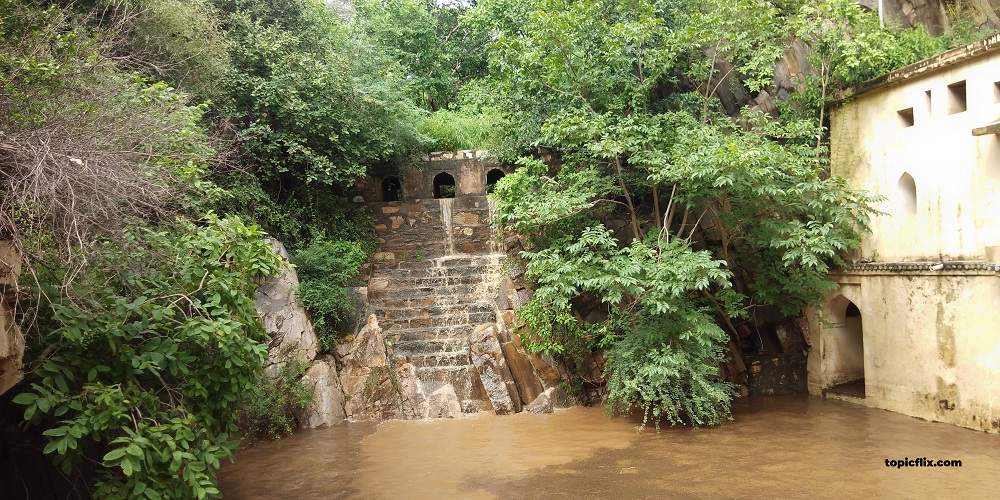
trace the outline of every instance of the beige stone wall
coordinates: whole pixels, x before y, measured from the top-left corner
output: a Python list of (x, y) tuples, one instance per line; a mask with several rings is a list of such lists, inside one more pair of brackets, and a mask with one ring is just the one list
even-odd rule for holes
[(1000, 432), (1000, 344), (995, 313), (1000, 310), (1000, 278), (989, 272), (953, 274), (919, 272), (906, 274), (854, 273), (833, 276), (840, 286), (821, 309), (810, 312), (809, 390), (814, 394), (845, 380), (845, 355), (850, 356), (843, 314), (848, 300), (860, 308), (864, 343), (863, 373), (866, 392), (864, 404), (927, 419), (993, 432)]
[[(987, 247), (1000, 245), (1000, 217), (995, 216), (1000, 208), (1000, 138), (996, 135), (974, 137), (971, 130), (1000, 120), (1000, 53), (995, 53), (886, 88), (871, 91), (831, 110), (831, 150), (832, 172), (847, 179), (852, 185), (886, 197), (880, 208), (886, 215), (875, 219), (872, 237), (864, 241), (862, 258), (878, 261), (911, 261), (947, 259), (984, 259)], [(965, 112), (949, 113), (950, 84), (966, 81), (967, 107)], [(916, 186), (916, 211), (909, 213), (898, 184), (903, 173), (911, 174)], [(898, 111), (913, 109), (914, 125), (905, 128)]]

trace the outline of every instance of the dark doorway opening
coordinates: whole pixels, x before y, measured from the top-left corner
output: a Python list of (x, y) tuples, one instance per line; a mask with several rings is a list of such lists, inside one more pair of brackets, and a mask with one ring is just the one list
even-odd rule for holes
[(449, 174), (443, 172), (436, 175), (433, 180), (433, 192), (434, 198), (454, 198), (456, 191), (455, 178)]
[(851, 301), (842, 298), (836, 304), (838, 309), (843, 311), (837, 321), (840, 325), (832, 344), (833, 349), (829, 354), (832, 359), (836, 377), (844, 381), (829, 388), (825, 392), (857, 398), (865, 398), (864, 349), (862, 314), (859, 308)]
[(486, 192), (491, 193), (494, 191), (496, 183), (506, 175), (500, 168), (495, 168), (490, 170), (487, 174), (486, 179)]
[(385, 178), (382, 182), (383, 201), (389, 202), (390, 201), (400, 201), (402, 197), (402, 189), (400, 180), (396, 176), (391, 176)]

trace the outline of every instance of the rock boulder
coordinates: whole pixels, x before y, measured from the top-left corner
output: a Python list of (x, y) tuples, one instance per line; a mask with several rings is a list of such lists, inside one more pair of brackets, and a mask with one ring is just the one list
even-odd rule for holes
[(548, 413), (553, 413), (553, 404), (550, 397), (550, 392), (554, 389), (550, 389), (540, 394), (529, 404), (524, 407), (525, 411), (537, 414)]
[(506, 364), (502, 349), (496, 335), (495, 325), (485, 324), (475, 328), (469, 339), (469, 349), (473, 365), (496, 413), (500, 415), (520, 411), (521, 407), (519, 394)]
[(305, 373), (302, 379), (303, 384), (309, 389), (312, 396), (310, 403), (303, 410), (299, 416), (300, 427), (307, 429), (329, 426), (343, 422), (345, 418), (344, 399), (335, 361), (332, 356), (320, 356), (312, 364)]
[(278, 275), (266, 281), (259, 286), (255, 294), (255, 305), (262, 324), (270, 337), (265, 373), (274, 377), (285, 363), (295, 360), (307, 365), (316, 357), (319, 343), (310, 320), (297, 294), (299, 282), (295, 268), (288, 262), (288, 252), (278, 240), (269, 239), (272, 249), (283, 259), (284, 264)]
[(462, 415), (462, 408), (454, 388), (451, 384), (445, 384), (430, 394), (427, 404), (427, 417), (432, 418), (454, 418)]
[(365, 324), (349, 346), (340, 350), (343, 354), (340, 377), (345, 397), (345, 412), (350, 420), (381, 420), (390, 418), (411, 419), (425, 418), (427, 414), (427, 398), (413, 365), (406, 363), (396, 368), (391, 367), (387, 353), (383, 333), (375, 315), (370, 315)]

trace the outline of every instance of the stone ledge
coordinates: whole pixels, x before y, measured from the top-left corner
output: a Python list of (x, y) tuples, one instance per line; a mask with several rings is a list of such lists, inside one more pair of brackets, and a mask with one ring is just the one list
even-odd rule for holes
[(997, 275), (1000, 271), (1000, 263), (995, 263), (984, 261), (949, 261), (947, 262), (871, 262), (855, 263), (830, 271), (833, 275), (854, 274), (886, 274), (941, 275)]
[(457, 151), (444, 151), (432, 152), (422, 158), (425, 161), (435, 161), (458, 160), (484, 159), (490, 156), (489, 152), (485, 150), (459, 150)]

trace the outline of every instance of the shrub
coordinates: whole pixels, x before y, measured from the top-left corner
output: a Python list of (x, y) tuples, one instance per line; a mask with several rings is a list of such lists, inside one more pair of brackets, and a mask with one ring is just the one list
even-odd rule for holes
[(294, 255), (291, 261), (296, 265), (300, 279), (298, 294), (311, 318), (318, 337), (322, 351), (329, 351), (334, 348), (338, 337), (345, 332), (346, 323), (354, 316), (355, 309), (345, 287), (355, 284), (359, 268), (367, 258), (367, 253), (360, 243), (351, 241), (334, 241), (318, 239)]
[(202, 226), (184, 222), (167, 228), (132, 228), (122, 243), (104, 245), (91, 256), (91, 264), (71, 283), (72, 290), (59, 289), (65, 281), (57, 266), (36, 266), (40, 279), (37, 331), (30, 331), (45, 349), (25, 389), (13, 401), (25, 407), (24, 417), (30, 425), (43, 427), (48, 440), (44, 449), (67, 473), (84, 461), (98, 465), (94, 496), (101, 499), (144, 495), (150, 498), (219, 496), (214, 477), (222, 459), (232, 454), (236, 444), (228, 438), (238, 422), (234, 409), (256, 385), (266, 356), (266, 337), (257, 317), (252, 296), (258, 280), (277, 271), (280, 262), (258, 229), (233, 218), (208, 217)]
[(301, 380), (307, 368), (305, 363), (293, 360), (282, 367), (276, 377), (260, 376), (251, 390), (240, 411), (240, 426), (244, 436), (253, 439), (277, 439), (291, 433), (295, 427), (297, 413), (306, 407), (311, 400), (311, 394)]
[(658, 427), (661, 419), (674, 424), (717, 425), (730, 418), (729, 406), (734, 394), (732, 385), (719, 380), (718, 367), (723, 361), (727, 335), (715, 323), (711, 315), (695, 310), (649, 319), (640, 323), (631, 334), (624, 336), (609, 349), (605, 369), (608, 376), (608, 391), (607, 406), (612, 413), (627, 414), (637, 407), (643, 411), (643, 425), (651, 419)]
[(484, 148), (490, 133), (490, 127), (486, 116), (469, 112), (442, 109), (429, 114), (418, 124), (418, 131), (430, 139), (429, 149), (433, 151), (447, 151)]

